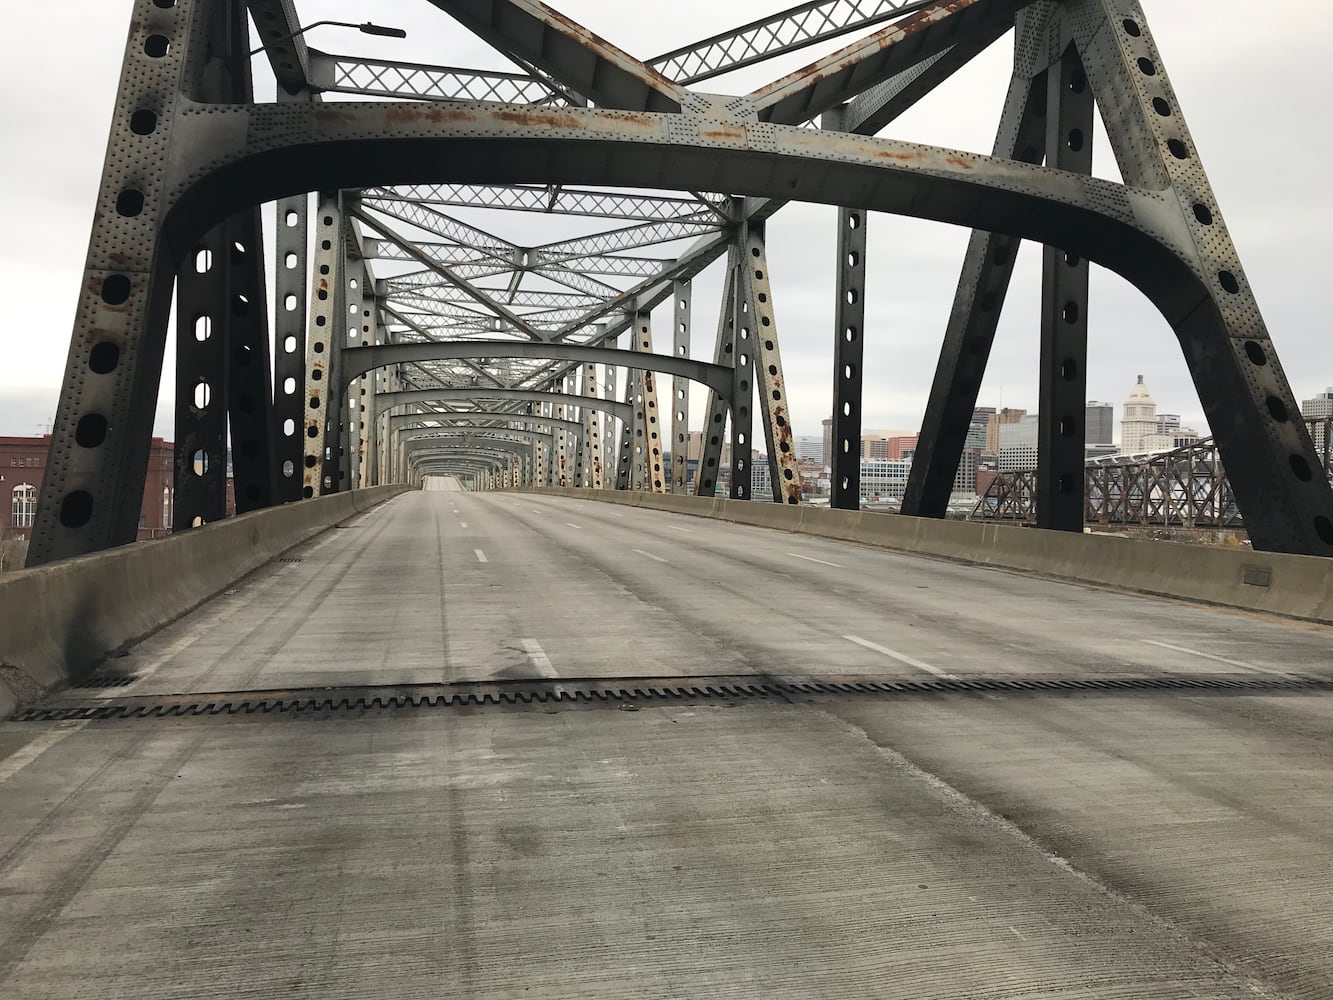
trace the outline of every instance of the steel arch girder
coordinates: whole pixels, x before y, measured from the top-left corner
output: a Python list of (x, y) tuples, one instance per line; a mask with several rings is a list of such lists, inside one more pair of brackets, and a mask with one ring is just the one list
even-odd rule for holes
[(415, 468), (423, 458), (431, 456), (446, 458), (456, 456), (460, 457), (493, 459), (497, 464), (497, 468), (503, 469), (512, 468), (512, 463), (526, 457), (528, 453), (528, 449), (484, 448), (459, 448), (455, 449), (409, 449), (406, 453), (407, 463)]
[(516, 431), (497, 428), (492, 430), (496, 433), (486, 433), (486, 428), (463, 428), (454, 433), (437, 429), (419, 429), (411, 433), (404, 434), (401, 439), (405, 445), (414, 441), (437, 441), (446, 442), (458, 439), (468, 443), (488, 442), (492, 441), (519, 442), (526, 444), (537, 443), (550, 440), (554, 434), (547, 432)]
[[(434, 402), (474, 402), (478, 400), (500, 400), (518, 402), (549, 403), (568, 406), (583, 406), (604, 411), (627, 423), (632, 417), (632, 408), (627, 404), (610, 400), (585, 397), (575, 394), (529, 390), (476, 387), (472, 388), (443, 388), (408, 390), (380, 393), (375, 396), (376, 416), (382, 415), (401, 405)], [(525, 414), (514, 414), (515, 418), (523, 418)]]
[(368, 346), (345, 348), (342, 353), (342, 377), (348, 382), (374, 369), (395, 364), (448, 360), (473, 360), (487, 358), (552, 360), (611, 366), (645, 368), (698, 382), (730, 398), (732, 370), (723, 366), (687, 358), (656, 354), (642, 354), (622, 349), (558, 343), (469, 340)]
[(431, 420), (438, 420), (486, 429), (501, 430), (506, 428), (497, 428), (471, 423), (478, 420), (501, 420), (524, 423), (530, 426), (545, 426), (562, 428), (574, 434), (583, 426), (579, 421), (563, 420), (558, 418), (499, 411), (450, 411), (436, 413), (394, 414), (390, 416), (390, 430), (400, 430), (409, 429), (414, 423), (418, 426), (426, 426), (420, 421)]

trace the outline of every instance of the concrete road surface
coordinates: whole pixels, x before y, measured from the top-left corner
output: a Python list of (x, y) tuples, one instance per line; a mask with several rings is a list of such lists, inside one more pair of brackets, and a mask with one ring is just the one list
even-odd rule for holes
[(1333, 630), (1062, 584), (776, 532), (586, 501), (444, 491), (405, 495), (293, 551), (109, 664), (130, 683), (53, 697), (51, 705), (228, 701), (254, 691), (457, 684), (593, 687), (623, 678), (805, 677), (814, 679), (1151, 678), (1270, 681), (1275, 690), (973, 692), (674, 699), (563, 704), (0, 724), (0, 997), (616, 997), (1186, 998), (1333, 997), (1333, 694), (1276, 690), (1289, 678), (1333, 678)]

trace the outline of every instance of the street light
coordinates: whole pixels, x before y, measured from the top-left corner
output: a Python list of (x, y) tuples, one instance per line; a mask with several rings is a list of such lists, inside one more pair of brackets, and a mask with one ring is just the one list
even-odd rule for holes
[[(291, 34), (272, 40), (276, 42), (287, 41), (297, 37), (317, 27), (326, 26), (335, 26), (349, 28), (355, 28), (361, 33), (374, 36), (404, 39), (408, 36), (404, 29), (388, 26), (377, 25), (371, 22), (358, 23), (333, 20), (321, 20), (302, 27)], [(248, 54), (254, 56), (264, 51), (265, 46), (261, 46)]]

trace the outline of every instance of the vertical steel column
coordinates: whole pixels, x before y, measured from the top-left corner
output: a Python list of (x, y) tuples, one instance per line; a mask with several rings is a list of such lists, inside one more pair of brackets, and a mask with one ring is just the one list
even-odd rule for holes
[(749, 223), (746, 227), (745, 285), (748, 310), (752, 318), (753, 344), (753, 366), (762, 403), (761, 411), (765, 435), (773, 503), (800, 504), (803, 489), (795, 452), (773, 303), (771, 282), (766, 255), (764, 224)]
[[(303, 431), (306, 421), (307, 242), (309, 235), (309, 195), (304, 193), (277, 201), (275, 221), (274, 340), (274, 463), (279, 503), (301, 499), (302, 494), (302, 469), (305, 453)], [(290, 96), (283, 87), (277, 87), (278, 103), (310, 100), (309, 91)]]
[[(604, 488), (611, 489), (618, 488), (619, 474), (618, 449), (617, 445), (620, 439), (615, 418), (612, 414), (606, 413), (603, 417), (604, 434), (603, 455), (604, 464), (603, 479)], [(604, 373), (603, 398), (614, 402), (617, 397), (617, 366), (605, 366)], [(612, 340), (608, 346), (614, 347), (616, 341)]]
[[(383, 480), (383, 470), (379, 460), (379, 422), (376, 418), (375, 399), (383, 387), (387, 372), (387, 368), (378, 368), (369, 373), (364, 380), (359, 419), (363, 425), (363, 471), (360, 485), (364, 488), (379, 485)], [(387, 283), (383, 279), (372, 282), (368, 263), (365, 267), (366, 286), (362, 306), (362, 345), (377, 345), (381, 343), (381, 332), (379, 328), (379, 304), (387, 288)]]
[(753, 316), (750, 310), (750, 297), (747, 292), (748, 284), (748, 252), (743, 249), (738, 252), (735, 270), (733, 378), (733, 393), (731, 413), (731, 482), (730, 499), (750, 500), (752, 495), (751, 472), (753, 387)]
[[(568, 436), (562, 428), (558, 434), (556, 447), (558, 474), (557, 485), (563, 488), (570, 485), (568, 467)], [(566, 406), (562, 403), (556, 407), (557, 419), (566, 420)], [(556, 382), (556, 391), (564, 394), (567, 390), (566, 380), (562, 377)]]
[[(640, 448), (643, 467), (643, 490), (653, 493), (666, 493), (666, 488), (660, 414), (656, 384), (657, 372), (651, 369), (643, 369), (641, 375), (641, 388), (636, 410), (636, 420), (642, 432)], [(641, 311), (636, 313), (634, 321), (636, 352), (648, 354), (653, 353), (650, 311)]]
[(226, 306), (228, 312), (226, 397), (228, 410), (236, 514), (274, 505), (277, 486), (273, 457), (275, 434), (272, 418), (271, 362), (261, 212), (257, 205), (232, 217), (227, 223)]
[[(586, 488), (588, 468), (587, 461), (587, 440), (583, 432), (586, 419), (586, 407), (578, 406), (570, 406), (571, 417), (579, 426), (578, 433), (571, 433), (575, 463), (573, 485), (577, 488)], [(567, 379), (568, 391), (573, 395), (582, 395), (579, 385), (580, 376), (576, 374), (570, 374)]]
[[(1081, 533), (1085, 523), (1085, 436), (1089, 266), (1087, 260), (1049, 245), (1044, 248), (1038, 429), (1037, 526)], [(1095, 103), (1077, 48), (1071, 43), (1048, 73), (1048, 100), (1045, 165), (1078, 174), (1092, 174)]]
[[(600, 410), (585, 407), (584, 418), (584, 434), (588, 452), (588, 487), (597, 491), (603, 488), (603, 454)], [(596, 364), (587, 364), (584, 368), (583, 380), (584, 396), (597, 400), (599, 391)]]
[[(548, 484), (553, 487), (559, 486), (559, 440), (553, 434), (548, 454)], [(556, 420), (557, 408), (553, 403), (547, 402), (541, 404), (541, 413)]]
[[(673, 398), (672, 417), (671, 477), (670, 493), (681, 494), (687, 493), (689, 436), (688, 420), (691, 383), (682, 377), (672, 377)], [(673, 333), (673, 355), (678, 358), (688, 358), (690, 354), (692, 285), (689, 280), (674, 282), (672, 296), (674, 316)]]
[(226, 440), (227, 422), (228, 334), (232, 319), (228, 304), (229, 232), (225, 223), (214, 228), (194, 247), (177, 277), (177, 324), (173, 530), (179, 531), (226, 517)]
[(619, 457), (617, 467), (616, 489), (624, 491), (632, 489), (633, 483), (634, 449), (635, 372), (631, 369), (626, 369), (626, 383), (622, 401), (630, 408), (630, 415), (621, 426)]
[[(343, 439), (343, 466), (346, 475), (342, 489), (356, 489), (360, 482), (365, 439), (363, 404), (366, 375), (348, 381), (345, 387), (346, 398), (343, 410), (345, 432)], [(364, 261), (354, 253), (349, 252), (347, 257), (344, 322), (346, 326), (346, 335), (342, 347), (347, 348), (363, 345), (362, 322), (363, 302), (367, 291)]]
[(865, 261), (869, 212), (860, 209), (840, 208), (838, 215), (838, 274), (834, 332), (833, 407), (831, 443), (834, 454), (824, 457), (831, 470), (831, 508), (858, 511), (861, 496), (860, 477), (862, 422), (865, 291)]
[[(345, 348), (355, 346), (360, 343), (360, 302), (364, 283), (362, 279), (362, 261), (354, 249), (353, 224), (349, 215), (344, 214), (342, 238), (343, 255), (342, 264), (344, 280), (343, 295), (337, 327), (344, 333), (337, 339), (338, 347), (334, 357), (340, 374), (335, 384), (341, 397), (340, 405), (336, 409), (331, 406), (329, 412), (340, 414), (338, 461), (338, 491), (354, 488), (359, 469), (358, 464), (361, 429), (357, 416), (359, 401), (360, 378), (345, 382), (341, 374), (341, 353)], [(344, 206), (348, 205), (349, 199), (355, 204), (356, 195), (343, 192)]]
[[(947, 327), (901, 509), (904, 514), (935, 517), (945, 516), (1021, 240), (978, 230), (972, 233)], [(1013, 73), (993, 151), (995, 157), (1039, 165), (1044, 154), (1047, 49), (1042, 43), (1050, 11), (1019, 12)]]
[[(710, 388), (705, 421), (703, 425), (701, 451), (696, 481), (696, 495), (712, 497), (716, 495), (717, 482), (721, 461), (723, 438), (726, 429), (727, 401), (718, 393)], [(715, 343), (714, 364), (729, 366), (733, 364), (733, 347), (736, 313), (736, 267), (739, 256), (738, 248), (734, 244), (729, 250), (728, 266), (722, 298)]]
[(336, 492), (338, 479), (338, 459), (339, 397), (336, 359), (342, 337), (343, 320), (342, 240), (342, 201), (339, 192), (321, 192), (318, 197), (315, 230), (314, 267), (307, 346), (307, 403), (305, 413), (305, 446), (302, 495), (308, 497)]

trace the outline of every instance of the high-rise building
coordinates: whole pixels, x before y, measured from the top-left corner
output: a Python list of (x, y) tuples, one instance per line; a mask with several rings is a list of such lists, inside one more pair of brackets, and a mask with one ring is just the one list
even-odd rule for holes
[(798, 462), (814, 462), (822, 466), (826, 461), (823, 438), (815, 436), (797, 436), (794, 441), (795, 451)]
[(1160, 413), (1156, 415), (1157, 426), (1156, 433), (1160, 435), (1170, 435), (1180, 429), (1181, 416), (1177, 414), (1164, 414)]
[(902, 435), (893, 437), (888, 440), (888, 460), (901, 460), (914, 454), (920, 435)]
[(861, 438), (861, 456), (863, 460), (873, 459), (878, 460), (888, 460), (890, 456), (889, 451), (890, 438), (876, 435), (868, 435)]
[(981, 453), (980, 449), (976, 448), (965, 447), (960, 457), (960, 461), (952, 492), (971, 495), (977, 493), (977, 482)]
[(907, 482), (911, 466), (911, 461), (894, 461), (863, 458), (860, 468), (860, 487), (862, 496), (869, 500), (902, 499), (905, 494)]
[(974, 449), (980, 452), (986, 450), (987, 440), (987, 419), (983, 418), (975, 419), (970, 423), (965, 442), (965, 448)]
[(1086, 405), (1085, 414), (1085, 445), (1110, 445), (1114, 440), (1114, 404), (1089, 400)]
[(1036, 469), (1038, 460), (1038, 415), (1025, 413), (1015, 421), (1004, 424), (999, 428), (998, 453), (998, 466), (1001, 471), (1018, 471)]
[(975, 407), (972, 419), (970, 423), (965, 444), (965, 448), (975, 448), (984, 453), (987, 449), (987, 435), (990, 419), (997, 412), (995, 407)]
[(771, 474), (766, 454), (756, 451), (751, 452), (751, 500), (756, 501), (772, 502), (773, 498)]
[(1155, 434), (1149, 435), (1144, 439), (1140, 450), (1144, 452), (1158, 452), (1171, 451), (1196, 443), (1202, 435), (1190, 428), (1177, 427), (1165, 434)]
[(997, 454), (1000, 447), (1000, 427), (1016, 423), (1024, 417), (1028, 412), (1024, 409), (1005, 408), (988, 415), (988, 425), (985, 451), (989, 454)]
[(1137, 383), (1127, 399), (1124, 408), (1124, 416), (1121, 423), (1121, 451), (1125, 454), (1136, 454), (1144, 451), (1147, 438), (1157, 433), (1157, 406), (1144, 385), (1144, 377), (1139, 374)]
[(1322, 457), (1329, 446), (1329, 426), (1327, 422), (1333, 417), (1333, 386), (1324, 392), (1302, 402), (1302, 416), (1309, 420), (1324, 421), (1310, 425), (1310, 430), (1317, 451)]
[(830, 416), (822, 421), (823, 435), (823, 443), (822, 460), (825, 467), (831, 468), (834, 455), (833, 430), (833, 420)]

